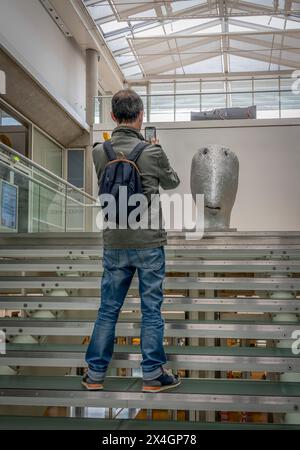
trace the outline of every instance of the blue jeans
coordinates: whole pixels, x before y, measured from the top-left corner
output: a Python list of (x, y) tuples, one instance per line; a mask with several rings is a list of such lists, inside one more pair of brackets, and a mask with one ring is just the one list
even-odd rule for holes
[(143, 379), (148, 380), (158, 377), (161, 373), (161, 366), (166, 363), (166, 357), (163, 346), (164, 320), (161, 315), (161, 307), (163, 300), (163, 282), (165, 274), (165, 255), (163, 246), (158, 248), (128, 249), (104, 249), (103, 260), (103, 273), (101, 287), (101, 303), (86, 356), (86, 361), (88, 365), (88, 375), (92, 380), (99, 381), (103, 380), (113, 353), (116, 323), (122, 306), (134, 275), (137, 269), (139, 281), (139, 290), (141, 301), (142, 320), (140, 337), (141, 343)]

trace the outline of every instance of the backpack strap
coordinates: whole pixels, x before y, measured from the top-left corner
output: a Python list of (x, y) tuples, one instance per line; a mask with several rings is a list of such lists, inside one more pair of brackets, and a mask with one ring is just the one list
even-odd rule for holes
[(103, 148), (107, 156), (110, 161), (117, 159), (117, 155), (114, 149), (113, 148), (110, 140), (108, 140), (103, 143)]
[(149, 144), (148, 142), (142, 141), (138, 143), (130, 153), (127, 158), (127, 159), (136, 163), (137, 160), (143, 151)]

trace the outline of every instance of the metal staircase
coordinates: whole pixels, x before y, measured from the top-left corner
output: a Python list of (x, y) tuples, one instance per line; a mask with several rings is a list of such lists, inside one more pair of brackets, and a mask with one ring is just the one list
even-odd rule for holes
[[(6, 354), (0, 355), (0, 370), (9, 374), (0, 376), (0, 429), (29, 428), (144, 429), (168, 429), (279, 428), (300, 428), (300, 356), (292, 351), (293, 332), (300, 329), (300, 232), (207, 232), (200, 241), (185, 240), (184, 233), (170, 233), (167, 248), (167, 272), (163, 310), (165, 318), (165, 339), (168, 367), (179, 371), (184, 378), (183, 385), (172, 391), (153, 395), (141, 392), (141, 380), (137, 375), (141, 358), (136, 340), (140, 330), (140, 309), (136, 279), (128, 293), (117, 327), (117, 342), (109, 376), (106, 381), (105, 390), (100, 392), (86, 392), (80, 385), (80, 374), (85, 366), (84, 357), (88, 337), (91, 332), (98, 304), (101, 269), (101, 239), (97, 233), (0, 234), (0, 309), (7, 312), (0, 320), (0, 329), (6, 333), (7, 343)], [(20, 408), (37, 407), (40, 415), (50, 406), (66, 407), (68, 415), (73, 408), (108, 408), (110, 419), (30, 417), (22, 418), (7, 415), (6, 409), (18, 415)], [(247, 422), (254, 420), (254, 413), (259, 413), (265, 424), (251, 423), (233, 424), (224, 417), (226, 412), (243, 412)], [(139, 410), (147, 410), (150, 419), (152, 410), (168, 410), (170, 421), (153, 421), (136, 419)], [(127, 419), (111, 418), (113, 408), (125, 408), (128, 412)], [(178, 411), (185, 411), (185, 421), (176, 420)], [(233, 371), (240, 379), (229, 379)]]

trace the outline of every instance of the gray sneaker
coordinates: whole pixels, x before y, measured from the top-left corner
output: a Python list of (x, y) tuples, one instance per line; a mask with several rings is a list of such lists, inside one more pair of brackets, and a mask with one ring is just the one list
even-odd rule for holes
[(97, 381), (90, 379), (86, 373), (83, 378), (81, 384), (88, 390), (93, 391), (98, 391), (103, 389), (103, 381)]
[(162, 369), (162, 374), (158, 377), (152, 380), (144, 380), (143, 383), (143, 387), (142, 391), (145, 392), (150, 392), (152, 393), (159, 392), (167, 390), (172, 389), (180, 385), (182, 382), (178, 375), (175, 375), (168, 371), (164, 369)]

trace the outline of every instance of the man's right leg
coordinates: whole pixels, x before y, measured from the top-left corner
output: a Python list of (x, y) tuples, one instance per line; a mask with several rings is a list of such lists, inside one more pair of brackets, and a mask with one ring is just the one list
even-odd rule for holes
[(131, 283), (136, 268), (127, 265), (125, 251), (119, 250), (109, 250), (105, 249), (103, 257), (103, 266), (104, 270), (102, 278), (101, 289), (101, 305), (99, 309), (93, 332), (86, 356), (86, 361), (88, 365), (88, 371), (83, 381), (83, 385), (89, 389), (102, 389), (102, 384), (104, 380), (109, 363), (112, 357), (114, 345), (116, 323), (118, 319), (119, 313)]

